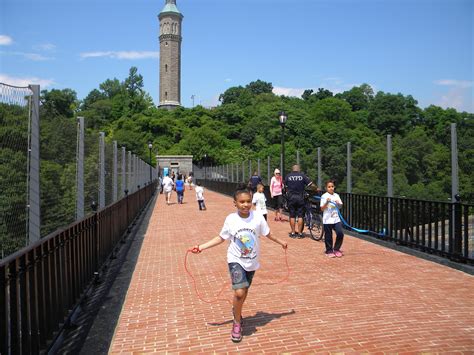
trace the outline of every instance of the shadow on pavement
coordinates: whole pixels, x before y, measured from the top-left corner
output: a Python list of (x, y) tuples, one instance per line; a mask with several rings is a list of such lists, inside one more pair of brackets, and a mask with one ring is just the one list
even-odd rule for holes
[[(290, 312), (276, 313), (270, 313), (259, 311), (254, 315), (247, 317), (243, 317), (244, 326), (242, 335), (247, 336), (251, 335), (257, 332), (257, 327), (262, 327), (271, 322), (272, 320), (282, 318), (280, 317), (292, 315), (296, 313), (293, 308)], [(206, 324), (213, 326), (219, 326), (233, 323), (233, 319), (231, 319), (223, 322), (212, 322)]]

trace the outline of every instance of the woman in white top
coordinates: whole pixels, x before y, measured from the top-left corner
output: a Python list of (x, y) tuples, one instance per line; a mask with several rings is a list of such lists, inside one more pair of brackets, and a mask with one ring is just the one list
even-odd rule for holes
[(167, 175), (163, 178), (163, 179), (162, 183), (164, 192), (166, 197), (166, 202), (169, 206), (170, 203), (171, 193), (173, 189), (174, 183), (172, 179)]
[(270, 192), (275, 210), (275, 221), (283, 221), (282, 216), (282, 211), (283, 197), (282, 193), (284, 185), (282, 177), (279, 169), (274, 169), (274, 175), (271, 179), (270, 184)]
[[(343, 204), (339, 195), (334, 192), (335, 188), (335, 184), (333, 180), (326, 181), (326, 190), (327, 192), (322, 195), (320, 205), (323, 212), (323, 218), (326, 254), (329, 258), (342, 257), (343, 253), (340, 249), (342, 245), (344, 236), (342, 225), (339, 215), (339, 209)], [(332, 232), (334, 229), (336, 233), (336, 241), (333, 247), (333, 241)]]

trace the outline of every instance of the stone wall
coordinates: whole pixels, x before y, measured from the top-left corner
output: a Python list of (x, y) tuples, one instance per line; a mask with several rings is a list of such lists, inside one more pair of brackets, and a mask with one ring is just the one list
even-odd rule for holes
[(161, 176), (163, 176), (163, 172), (164, 168), (168, 168), (170, 171), (174, 171), (176, 175), (179, 174), (183, 174), (189, 177), (189, 173), (193, 171), (193, 167), (192, 163), (193, 155), (156, 155), (157, 163), (159, 167)]

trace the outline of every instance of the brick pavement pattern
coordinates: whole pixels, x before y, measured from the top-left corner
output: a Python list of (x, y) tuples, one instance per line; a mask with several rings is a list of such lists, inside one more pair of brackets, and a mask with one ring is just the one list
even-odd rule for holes
[(330, 259), (324, 256), (324, 242), (316, 242), (308, 238), (295, 240), (288, 238), (289, 223), (269, 221), (272, 233), (288, 240), (288, 261), (291, 273), (288, 282), (277, 283), (286, 277), (285, 253), (280, 246), (268, 240), (262, 240), (261, 269), (257, 271), (243, 310), (245, 323), (242, 343), (235, 344), (230, 341), (232, 318), (230, 303), (232, 296), (226, 262), (226, 243), (198, 254), (188, 254), (188, 267), (196, 279), (199, 292), (204, 299), (212, 301), (225, 283), (222, 299), (208, 305), (197, 298), (191, 278), (185, 273), (184, 262), (186, 250), (193, 245), (205, 242), (219, 233), (226, 216), (234, 210), (232, 198), (207, 190), (205, 192), (207, 211), (199, 211), (194, 192), (186, 190), (183, 204), (179, 206), (173, 193), (174, 204), (167, 206), (163, 194), (156, 200), (146, 232), (140, 254), (113, 339), (109, 353), (285, 353), (303, 354), (312, 353), (474, 353), (474, 278), (462, 272), (346, 235), (343, 247), (345, 257)]

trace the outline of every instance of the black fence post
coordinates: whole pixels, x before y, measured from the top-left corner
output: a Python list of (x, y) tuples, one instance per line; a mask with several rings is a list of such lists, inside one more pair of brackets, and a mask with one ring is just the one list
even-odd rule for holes
[(124, 190), (126, 201), (126, 212), (127, 230), (127, 234), (131, 233), (130, 232), (130, 228), (129, 213), (129, 200), (128, 189), (126, 189)]
[(94, 200), (91, 204), (91, 208), (94, 213), (93, 218), (93, 239), (95, 243), (95, 257), (94, 255), (95, 262), (95, 266), (94, 277), (97, 279), (99, 275), (99, 230), (98, 221), (97, 204)]
[(462, 207), (460, 195), (456, 193), (455, 197), (456, 201), (454, 203), (454, 211), (453, 222), (454, 226), (453, 247), (453, 256), (456, 261), (462, 258)]
[(7, 289), (7, 272), (8, 274), (7, 266), (1, 266), (0, 269), (0, 353), (5, 354), (9, 353), (9, 343), (8, 345), (9, 337), (9, 329), (8, 310), (7, 308), (10, 301), (7, 296), (9, 293)]
[(141, 192), (140, 187), (142, 186), (138, 185), (137, 185), (138, 201), (138, 210), (142, 211), (140, 210), (142, 210), (141, 199)]

